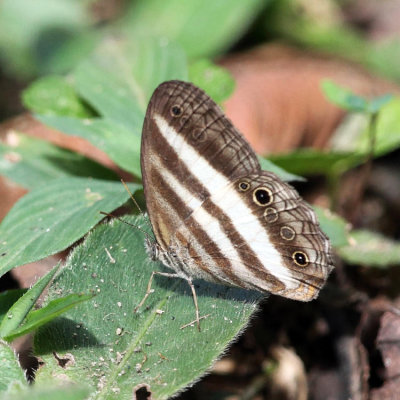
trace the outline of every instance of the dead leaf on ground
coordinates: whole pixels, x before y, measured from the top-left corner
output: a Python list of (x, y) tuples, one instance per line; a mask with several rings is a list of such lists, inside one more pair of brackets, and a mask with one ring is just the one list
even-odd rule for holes
[(372, 390), (371, 396), (371, 400), (395, 400), (399, 398), (400, 376), (400, 315), (397, 315), (391, 312), (385, 312), (381, 319), (381, 324), (376, 342), (376, 346), (381, 353), (383, 363), (385, 368), (384, 381), (382, 387)]
[(325, 148), (331, 135), (342, 119), (344, 112), (327, 101), (320, 88), (321, 80), (328, 78), (341, 85), (349, 88), (359, 95), (374, 96), (389, 92), (399, 92), (399, 88), (393, 84), (370, 74), (357, 65), (331, 57), (319, 55), (282, 45), (273, 44), (258, 47), (246, 52), (226, 56), (219, 63), (230, 71), (234, 77), (236, 84), (234, 94), (224, 103), (225, 111), (234, 124), (246, 137), (257, 153), (262, 154), (285, 152), (301, 147)]

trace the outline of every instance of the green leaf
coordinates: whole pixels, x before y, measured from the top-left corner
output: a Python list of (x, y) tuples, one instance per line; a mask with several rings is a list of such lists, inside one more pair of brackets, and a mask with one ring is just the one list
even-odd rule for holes
[(76, 89), (82, 98), (86, 101), (101, 115), (108, 120), (117, 121), (140, 135), (142, 123), (149, 99), (157, 86), (164, 81), (175, 79), (187, 80), (187, 65), (186, 56), (182, 49), (176, 45), (157, 38), (146, 38), (145, 40), (127, 41), (108, 40), (101, 45), (93, 55), (75, 69), (72, 74), (76, 82)]
[[(394, 98), (380, 110), (377, 121), (375, 142), (374, 151), (374, 156), (381, 156), (400, 147), (400, 97)], [(360, 150), (365, 152), (369, 147), (369, 137), (368, 130), (364, 130), (361, 134), (356, 142), (357, 146)]]
[(264, 157), (258, 156), (258, 159), (260, 163), (262, 169), (268, 171), (275, 173), (278, 177), (284, 181), (288, 182), (293, 181), (305, 181), (305, 178), (302, 177), (288, 172), (285, 170)]
[(101, 179), (117, 179), (117, 174), (97, 163), (71, 151), (59, 148), (46, 141), (40, 140), (24, 135), (13, 133), (15, 144), (11, 146), (0, 143), (0, 173), (22, 186), (28, 189), (32, 189), (47, 184), (50, 180), (63, 177), (74, 176), (90, 177)]
[(207, 0), (193, 0), (185, 2), (178, 0), (148, 0), (135, 2), (123, 20), (125, 27), (131, 35), (157, 35), (175, 41), (181, 45), (190, 58), (208, 57), (220, 54), (238, 40), (268, 2), (264, 0), (248, 0), (244, 2), (240, 0), (221, 0), (217, 1)]
[(374, 98), (370, 100), (369, 105), (369, 112), (372, 113), (376, 113), (379, 111), (394, 98), (394, 94), (384, 94), (386, 95), (379, 96)]
[(38, 280), (33, 287), (26, 292), (23, 296), (18, 299), (8, 311), (7, 314), (0, 323), (0, 337), (4, 338), (21, 325), (26, 316), (35, 304), (37, 300), (58, 270), (59, 266), (55, 267), (45, 275)]
[(216, 103), (220, 104), (225, 100), (234, 92), (235, 82), (229, 71), (222, 67), (215, 64), (207, 59), (201, 59), (191, 64), (189, 68), (189, 80), (205, 91)]
[(103, 151), (118, 165), (140, 178), (140, 141), (143, 121), (148, 101), (155, 88), (162, 82), (166, 80), (177, 79), (187, 80), (187, 68), (186, 57), (183, 51), (177, 46), (158, 39), (148, 39), (142, 42), (128, 43), (122, 41), (108, 40), (87, 60), (81, 63), (72, 74), (76, 90), (80, 97), (99, 114), (98, 118), (87, 118), (83, 119), (57, 114), (57, 108), (50, 109), (43, 115), (37, 116), (40, 121), (67, 134), (82, 137)]
[[(364, 162), (370, 151), (370, 145), (371, 137), (365, 118), (360, 118), (360, 114), (356, 115), (354, 114), (347, 117), (345, 121), (338, 128), (332, 142), (332, 150), (329, 152), (311, 149), (301, 149), (285, 154), (278, 154), (270, 155), (269, 159), (274, 163), (288, 171), (300, 175), (321, 174), (338, 176), (347, 170), (356, 166)], [(388, 104), (389, 96), (381, 98), (376, 98), (382, 107), (379, 111), (377, 119), (374, 152), (375, 157), (381, 156), (400, 147), (400, 99), (390, 97)], [(372, 110), (374, 100), (373, 99), (368, 107)]]
[(37, 80), (30, 85), (23, 93), (22, 99), (25, 106), (35, 113), (40, 114), (45, 114), (83, 118), (92, 116), (92, 114), (80, 99), (71, 83), (66, 78), (59, 76), (48, 76)]
[(331, 102), (346, 110), (355, 112), (376, 113), (382, 109), (382, 107), (392, 100), (393, 96), (394, 95), (388, 94), (376, 97), (370, 100), (361, 96), (356, 95), (348, 89), (338, 85), (334, 82), (326, 79), (322, 81), (322, 88), (325, 94)]
[(19, 391), (9, 395), (5, 396), (2, 400), (82, 400), (87, 399), (90, 392), (89, 389), (78, 385), (63, 384), (57, 387), (48, 383), (42, 386), (33, 385), (23, 391)]
[(32, 2), (28, 0), (2, 0), (0, 4), (0, 52), (3, 62), (12, 73), (26, 78), (39, 73), (46, 69), (47, 62), (54, 52), (73, 36), (87, 29), (91, 20), (88, 7), (85, 2), (65, 0), (36, 0)]
[[(84, 235), (104, 217), (99, 211), (110, 212), (120, 206), (128, 200), (129, 196), (124, 187), (118, 182), (111, 182), (78, 178), (63, 178), (52, 181), (47, 185), (33, 190), (17, 202), (2, 222), (0, 226), (0, 276), (12, 268), (38, 260), (65, 249)], [(130, 189), (133, 193), (142, 186), (136, 184), (130, 184)]]
[(337, 248), (343, 246), (347, 245), (349, 242), (349, 225), (346, 221), (336, 214), (332, 213), (330, 210), (324, 209), (320, 207), (314, 206), (315, 211), (322, 230), (329, 238), (333, 247)]
[(0, 340), (0, 358), (1, 362), (0, 383), (0, 394), (3, 392), (11, 392), (15, 390), (21, 389), (28, 386), (24, 373), (21, 367), (20, 367), (18, 359), (12, 348), (4, 341)]
[(384, 236), (380, 234), (365, 230), (353, 230), (350, 235), (349, 244), (338, 248), (339, 255), (347, 262), (351, 264), (362, 265), (379, 268), (386, 268), (390, 266), (395, 266), (400, 264), (400, 243)]
[(9, 309), (27, 290), (28, 289), (13, 289), (11, 290), (7, 290), (3, 292), (0, 292), (0, 322), (1, 322)]
[(68, 135), (74, 136), (78, 136), (85, 139), (104, 152), (119, 166), (137, 177), (141, 177), (140, 160), (140, 133), (135, 133), (116, 121), (111, 121), (104, 119), (80, 119), (68, 117), (59, 117), (58, 116), (37, 116), (38, 119), (45, 124), (57, 129)]
[(78, 294), (71, 294), (61, 298), (53, 300), (46, 306), (37, 310), (29, 312), (22, 324), (18, 327), (8, 332), (4, 337), (5, 340), (10, 341), (14, 340), (16, 338), (36, 330), (41, 326), (45, 324), (79, 304), (92, 298), (94, 294), (90, 295)]
[(311, 49), (321, 53), (334, 55), (354, 61), (358, 64), (363, 64), (368, 70), (377, 71), (379, 75), (388, 77), (397, 82), (400, 77), (400, 45), (398, 37), (394, 36), (390, 40), (374, 41), (369, 40), (359, 31), (344, 23), (341, 18), (332, 18), (331, 7), (324, 8), (328, 13), (327, 18), (317, 8), (309, 7), (307, 3), (302, 4), (292, 0), (280, 0), (272, 3), (272, 7), (269, 7), (268, 12), (264, 13), (262, 27), (268, 37), (278, 37), (282, 40), (294, 43), (301, 47)]
[(290, 153), (284, 154), (273, 154), (269, 155), (269, 159), (275, 164), (284, 169), (298, 175), (307, 175), (340, 173), (349, 169), (361, 163), (365, 159), (365, 155), (361, 154), (356, 154), (352, 152), (327, 152), (311, 149), (300, 149)]
[[(201, 315), (211, 314), (201, 322), (201, 333), (195, 326), (179, 329), (183, 325), (194, 320), (195, 312), (191, 290), (184, 280), (156, 276), (153, 282), (153, 290), (144, 306), (134, 314), (133, 309), (143, 298), (152, 271), (164, 270), (160, 263), (151, 261), (144, 249), (144, 236), (142, 232), (118, 221), (108, 224), (100, 225), (84, 242), (74, 250), (62, 272), (54, 281), (49, 291), (49, 301), (67, 293), (96, 290), (96, 297), (71, 310), (62, 317), (40, 328), (35, 336), (34, 352), (46, 362), (37, 372), (36, 384), (40, 385), (49, 379), (65, 379), (91, 385), (94, 399), (132, 399), (132, 390), (137, 384), (145, 382), (150, 386), (154, 398), (165, 400), (204, 374), (232, 340), (243, 330), (256, 307), (256, 301), (261, 297), (259, 293), (199, 281), (195, 281)], [(52, 354), (55, 350), (60, 357), (69, 352), (77, 362), (65, 369), (61, 368)], [(133, 218), (125, 217), (126, 221), (150, 231), (149, 222), (141, 217)]]
[(349, 89), (341, 87), (334, 82), (326, 79), (322, 81), (322, 87), (323, 91), (329, 100), (334, 104), (346, 110), (356, 112), (369, 112), (368, 102), (366, 99), (351, 92)]

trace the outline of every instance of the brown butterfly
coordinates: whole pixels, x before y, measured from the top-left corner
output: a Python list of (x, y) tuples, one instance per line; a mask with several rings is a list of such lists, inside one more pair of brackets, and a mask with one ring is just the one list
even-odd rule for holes
[[(149, 216), (156, 241), (147, 240), (147, 247), (153, 258), (162, 261), (173, 273), (152, 273), (185, 279), (191, 287), (196, 308), (196, 321), (199, 327), (199, 315), (196, 293), (192, 282), (192, 278), (201, 278), (208, 281), (271, 293), (302, 301), (309, 301), (317, 296), (333, 267), (329, 240), (320, 228), (314, 211), (299, 195), (296, 190), (272, 173), (261, 170), (257, 157), (247, 142), (226, 117), (217, 104), (200, 89), (189, 83), (178, 81), (170, 81), (161, 84), (155, 91), (148, 106), (143, 128), (141, 154), (141, 164), (145, 197)], [(151, 279), (146, 296), (137, 308), (141, 306), (150, 293)]]

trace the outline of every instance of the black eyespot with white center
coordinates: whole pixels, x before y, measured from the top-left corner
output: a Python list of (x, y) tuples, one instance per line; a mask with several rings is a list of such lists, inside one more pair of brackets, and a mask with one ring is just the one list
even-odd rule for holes
[(307, 266), (309, 263), (308, 257), (305, 253), (300, 251), (297, 251), (293, 253), (292, 257), (297, 266), (303, 267)]
[(256, 204), (260, 206), (266, 206), (271, 204), (273, 200), (273, 196), (271, 190), (265, 187), (260, 187), (253, 191), (253, 199)]
[(170, 112), (171, 110), (171, 115), (174, 117), (178, 117), (182, 115), (182, 107), (178, 105), (174, 105), (173, 107), (172, 105)]
[(248, 190), (250, 187), (250, 186), (249, 182), (244, 181), (240, 181), (242, 182), (239, 182), (238, 186), (239, 190), (244, 192)]

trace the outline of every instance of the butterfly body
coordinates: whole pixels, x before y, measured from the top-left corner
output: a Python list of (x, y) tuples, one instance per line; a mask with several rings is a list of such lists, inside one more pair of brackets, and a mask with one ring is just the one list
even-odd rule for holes
[(332, 268), (329, 240), (321, 230), (311, 207), (301, 199), (295, 189), (283, 182), (274, 173), (262, 171), (256, 156), (246, 141), (225, 116), (218, 106), (202, 91), (190, 83), (171, 81), (160, 85), (154, 93), (148, 107), (143, 129), (141, 159), (144, 189), (150, 219), (157, 243), (147, 245), (151, 253), (179, 276), (189, 281), (194, 278), (277, 294), (297, 300), (308, 301), (317, 296)]

